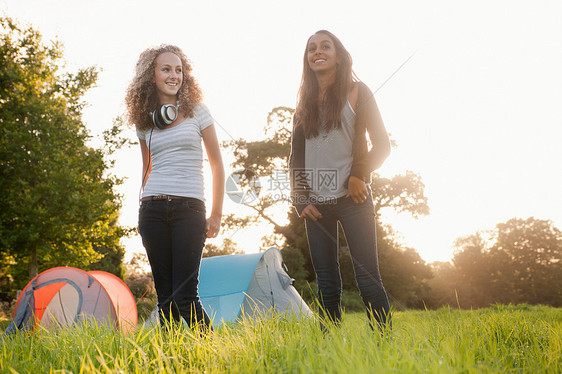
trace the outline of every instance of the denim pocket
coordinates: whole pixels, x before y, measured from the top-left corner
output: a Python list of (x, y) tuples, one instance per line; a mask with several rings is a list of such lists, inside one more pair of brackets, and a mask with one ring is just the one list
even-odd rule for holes
[(183, 206), (188, 208), (191, 211), (199, 213), (205, 214), (206, 211), (205, 204), (203, 201), (196, 199), (186, 199), (184, 200), (183, 201)]

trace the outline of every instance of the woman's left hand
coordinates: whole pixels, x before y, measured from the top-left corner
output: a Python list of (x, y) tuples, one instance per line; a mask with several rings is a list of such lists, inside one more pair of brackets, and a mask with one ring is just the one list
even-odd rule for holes
[(212, 216), (207, 219), (206, 223), (206, 227), (207, 231), (206, 232), (206, 236), (209, 238), (215, 238), (218, 234), (220, 230), (221, 221), (221, 217), (218, 217)]
[(354, 176), (350, 176), (348, 183), (348, 193), (345, 197), (351, 197), (354, 202), (358, 204), (364, 202), (368, 195), (368, 191), (365, 184), (363, 180), (359, 178)]

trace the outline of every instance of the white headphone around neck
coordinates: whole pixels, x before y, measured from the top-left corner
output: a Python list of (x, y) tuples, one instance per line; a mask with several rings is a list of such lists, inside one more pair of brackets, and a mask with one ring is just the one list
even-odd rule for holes
[(163, 105), (152, 113), (152, 119), (153, 125), (159, 129), (163, 129), (174, 122), (177, 119), (179, 110), (179, 100), (176, 105), (172, 104), (165, 104)]

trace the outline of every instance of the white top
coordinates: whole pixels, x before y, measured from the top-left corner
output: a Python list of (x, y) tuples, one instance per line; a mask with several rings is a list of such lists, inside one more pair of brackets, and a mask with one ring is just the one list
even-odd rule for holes
[(213, 124), (214, 121), (207, 107), (203, 104), (199, 104), (194, 110), (194, 115), (175, 126), (164, 129), (154, 128), (145, 132), (137, 131), (139, 139), (145, 140), (152, 158), (152, 169), (142, 193), (142, 197), (161, 195), (171, 195), (196, 198), (204, 201), (203, 156), (201, 131)]
[(318, 136), (305, 140), (305, 167), (307, 174), (307, 179), (311, 189), (310, 194), (310, 198), (315, 198), (317, 202), (327, 201), (347, 195), (347, 189), (345, 184), (350, 175), (353, 159), (353, 142), (355, 131), (355, 113), (348, 101), (341, 111), (342, 124), (340, 128), (327, 131), (324, 128), (320, 128)]

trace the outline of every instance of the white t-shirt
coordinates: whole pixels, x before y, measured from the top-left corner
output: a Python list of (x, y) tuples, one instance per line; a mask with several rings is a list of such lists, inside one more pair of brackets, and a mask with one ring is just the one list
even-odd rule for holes
[(194, 115), (175, 126), (161, 130), (155, 127), (151, 130), (142, 132), (137, 130), (138, 139), (145, 140), (152, 157), (152, 169), (142, 193), (142, 197), (161, 195), (170, 195), (196, 198), (204, 201), (203, 156), (201, 132), (206, 128), (214, 123), (213, 119), (207, 107), (203, 104), (199, 104), (194, 110)]
[(324, 129), (320, 129), (318, 136), (306, 140), (305, 145), (305, 169), (307, 173), (308, 182), (311, 189), (310, 196), (317, 198), (317, 202), (327, 201), (345, 196), (347, 192), (346, 182), (350, 176), (353, 160), (353, 142), (355, 131), (355, 113), (348, 100), (342, 110), (341, 115), (342, 120), (341, 128), (328, 131)]

